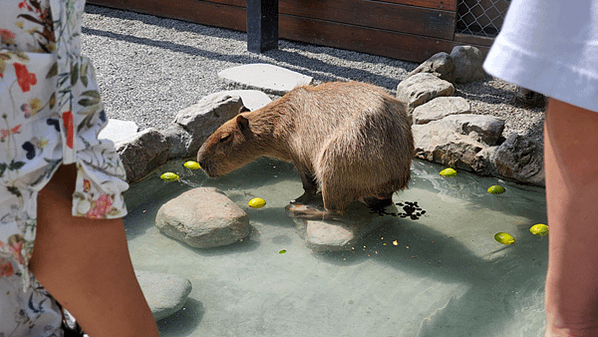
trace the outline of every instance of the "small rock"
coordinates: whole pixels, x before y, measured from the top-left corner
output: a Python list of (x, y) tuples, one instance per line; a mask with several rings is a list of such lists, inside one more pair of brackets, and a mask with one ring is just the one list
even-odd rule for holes
[(429, 73), (418, 73), (402, 81), (397, 88), (397, 99), (403, 102), (407, 103), (409, 109), (413, 110), (414, 108), (423, 104), (439, 96), (452, 96), (455, 90), (454, 86), (449, 82), (441, 79)]
[(182, 308), (186, 300), (192, 289), (192, 286), (190, 281), (177, 275), (172, 274), (158, 273), (140, 270), (135, 270), (136, 276), (145, 298), (149, 306), (156, 321), (167, 317), (173, 314)]
[(419, 73), (429, 73), (434, 75), (443, 80), (453, 83), (455, 83), (455, 66), (453, 61), (449, 54), (443, 52), (435, 54), (427, 60), (425, 61), (407, 75), (409, 77)]
[(463, 84), (483, 79), (487, 76), (482, 67), (484, 60), (484, 56), (478, 48), (471, 46), (455, 46), (452, 50), (450, 56), (454, 62), (456, 75), (455, 79), (456, 83)]
[(148, 128), (128, 138), (123, 139), (115, 144), (115, 149), (122, 161), (127, 175), (127, 183), (135, 182), (140, 180), (146, 176), (158, 167), (165, 164), (168, 158), (168, 148), (166, 138), (158, 131), (152, 128)]
[[(391, 216), (381, 216), (376, 213), (372, 213), (370, 209), (364, 204), (360, 202), (355, 202), (350, 204), (342, 220), (308, 220), (298, 217), (293, 216), (294, 211), (306, 205), (288, 205), (286, 208), (287, 212), (293, 219), (300, 236), (305, 239), (306, 246), (315, 251), (325, 251), (329, 252), (342, 251), (347, 251), (355, 248), (355, 244), (365, 235), (382, 226), (391, 223), (396, 222), (396, 218)], [(399, 213), (395, 205), (390, 205), (385, 210), (389, 213)]]
[(261, 91), (255, 90), (229, 90), (231, 91), (226, 91), (215, 93), (204, 98), (201, 100), (211, 100), (213, 96), (222, 96), (227, 95), (233, 97), (237, 96), (241, 98), (244, 106), (251, 111), (256, 110), (266, 105), (272, 101), (272, 100), (268, 95)]
[(250, 231), (248, 218), (246, 213), (232, 202), (225, 194), (215, 188), (202, 187), (190, 190), (171, 200), (160, 207), (156, 216), (156, 227), (164, 234), (196, 248), (208, 248), (217, 247), (234, 243), (248, 236)]
[(517, 86), (515, 91), (514, 100), (515, 104), (522, 107), (527, 108), (542, 108), (546, 106), (547, 100), (545, 96), (541, 94), (531, 90), (518, 86)]
[(267, 93), (278, 95), (283, 95), (296, 87), (311, 84), (314, 78), (287, 69), (272, 65), (266, 64), (249, 64), (223, 70), (217, 75), (226, 82), (246, 88), (251, 88), (263, 91)]
[(98, 139), (107, 139), (112, 141), (115, 143), (127, 138), (131, 137), (139, 131), (139, 126), (135, 122), (127, 121), (123, 121), (115, 119), (109, 119), (107, 125), (102, 129), (98, 135)]
[(438, 97), (415, 108), (413, 114), (414, 124), (424, 124), (441, 119), (449, 115), (464, 114), (471, 114), (471, 105), (465, 98), (459, 97)]

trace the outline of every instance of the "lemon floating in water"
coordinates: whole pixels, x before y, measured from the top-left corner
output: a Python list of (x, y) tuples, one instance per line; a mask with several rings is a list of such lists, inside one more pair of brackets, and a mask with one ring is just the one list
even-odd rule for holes
[(444, 169), (439, 173), (441, 176), (448, 177), (456, 176), (457, 175), (457, 171), (452, 168), (447, 168), (445, 169)]
[(283, 254), (287, 252), (285, 249), (283, 249), (279, 251), (279, 254)]
[(507, 233), (503, 232), (498, 232), (500, 233), (496, 233), (494, 237), (496, 241), (497, 241), (502, 244), (509, 245), (513, 244), (515, 240), (513, 236)]
[(487, 191), (492, 194), (501, 194), (505, 192), (506, 190), (505, 188), (499, 185), (493, 185), (489, 187)]
[(537, 236), (544, 236), (548, 235), (548, 226), (545, 224), (537, 224), (530, 227), (530, 233)]
[(249, 206), (253, 208), (261, 208), (265, 206), (266, 205), (266, 201), (264, 199), (260, 198), (252, 198), (248, 203)]
[(179, 176), (176, 174), (172, 172), (165, 172), (159, 177), (163, 180), (168, 181), (174, 181), (179, 180)]
[(199, 163), (195, 161), (188, 161), (184, 163), (183, 166), (189, 169), (196, 170), (201, 168)]

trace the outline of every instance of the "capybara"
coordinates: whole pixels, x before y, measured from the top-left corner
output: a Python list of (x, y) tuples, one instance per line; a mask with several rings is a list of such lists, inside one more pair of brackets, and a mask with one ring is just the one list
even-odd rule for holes
[(268, 156), (293, 163), (299, 172), (305, 193), (293, 202), (307, 203), (316, 197), (319, 183), (325, 210), (308, 208), (298, 215), (307, 218), (332, 218), (342, 215), (351, 201), (360, 200), (369, 204), (378, 201), (382, 204), (392, 203), (392, 194), (407, 187), (410, 176), (410, 165), (415, 152), (411, 128), (411, 118), (406, 111), (404, 104), (379, 87), (361, 82), (332, 82), (314, 86), (297, 87), (282, 97), (255, 111), (242, 110), (239, 114), (219, 127), (205, 142), (198, 151), (197, 160), (210, 178), (221, 176), (245, 165), (260, 156)]

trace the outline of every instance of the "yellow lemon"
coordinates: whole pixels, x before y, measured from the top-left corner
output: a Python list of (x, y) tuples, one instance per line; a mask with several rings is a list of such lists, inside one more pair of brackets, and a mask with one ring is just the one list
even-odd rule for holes
[(179, 176), (176, 174), (172, 172), (165, 172), (159, 177), (163, 180), (168, 181), (174, 181), (179, 180)]
[(264, 199), (260, 198), (252, 198), (248, 203), (249, 206), (253, 208), (261, 208), (265, 206), (266, 205), (266, 201)]
[(492, 194), (501, 194), (505, 192), (506, 190), (505, 188), (499, 185), (493, 185), (489, 187), (487, 191)]
[(545, 224), (537, 224), (530, 227), (530, 233), (537, 236), (543, 236), (548, 235), (548, 226)]
[(440, 176), (449, 177), (455, 176), (457, 175), (457, 171), (452, 168), (447, 168), (439, 172)]
[(507, 233), (503, 232), (498, 232), (500, 233), (496, 233), (494, 237), (496, 241), (497, 241), (502, 244), (509, 245), (513, 244), (515, 240), (513, 236)]
[(198, 162), (194, 161), (188, 161), (183, 164), (184, 166), (185, 167), (189, 169), (196, 170), (201, 168)]

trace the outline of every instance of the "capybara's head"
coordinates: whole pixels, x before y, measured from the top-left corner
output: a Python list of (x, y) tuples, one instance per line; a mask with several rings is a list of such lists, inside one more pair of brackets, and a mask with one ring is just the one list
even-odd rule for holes
[(199, 150), (197, 156), (197, 160), (201, 167), (209, 177), (218, 177), (226, 174), (247, 164), (259, 156), (254, 143), (256, 137), (251, 130), (249, 124), (249, 120), (241, 114), (239, 114), (219, 127), (203, 144)]

